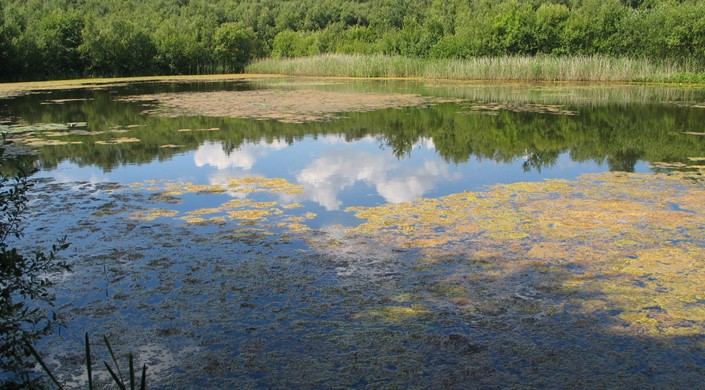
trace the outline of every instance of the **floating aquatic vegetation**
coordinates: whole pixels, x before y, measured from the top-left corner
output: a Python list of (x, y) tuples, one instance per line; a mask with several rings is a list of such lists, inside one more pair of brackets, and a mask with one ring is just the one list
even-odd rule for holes
[(217, 238), (232, 242), (244, 242), (250, 244), (258, 242), (274, 234), (264, 229), (252, 228), (238, 228), (224, 231), (217, 233)]
[(72, 102), (76, 102), (91, 101), (95, 99), (91, 98), (68, 98), (66, 99), (56, 99), (46, 100), (40, 103), (41, 104), (62, 104)]
[(68, 132), (68, 135), (88, 136), (94, 136), (104, 134), (106, 133), (102, 131), (97, 131), (77, 130), (73, 130)]
[(222, 208), (201, 208), (203, 209), (198, 209), (187, 212), (188, 215), (203, 215), (214, 214), (218, 213), (222, 211)]
[(34, 147), (51, 146), (76, 145), (83, 144), (79, 141), (67, 141), (51, 139), (43, 139), (31, 137), (29, 138), (20, 138), (15, 140), (26, 146)]
[(140, 139), (131, 137), (121, 137), (123, 138), (118, 138), (107, 141), (95, 141), (95, 144), (104, 145), (114, 145), (126, 143), (133, 143), (140, 142)]
[(8, 125), (4, 125), (0, 126), (0, 130), (4, 133), (10, 134), (31, 133), (53, 131), (64, 131), (69, 129), (69, 126), (67, 124), (59, 123), (35, 123), (33, 124), (26, 124)]
[(291, 194), (299, 194), (303, 193), (303, 186), (299, 185), (295, 185), (290, 183), (284, 179), (280, 178), (248, 177), (244, 178), (240, 178), (232, 179), (227, 182), (228, 189), (232, 191), (245, 193), (258, 192), (265, 192)]
[(386, 306), (380, 309), (375, 309), (354, 315), (353, 318), (376, 318), (388, 322), (397, 322), (414, 319), (419, 316), (432, 314), (431, 312), (422, 305), (412, 305), (410, 306)]
[(239, 210), (237, 211), (232, 211), (228, 212), (228, 216), (232, 219), (245, 220), (258, 220), (263, 218), (272, 214), (272, 211), (268, 210)]
[(526, 112), (542, 114), (565, 115), (569, 116), (578, 115), (578, 111), (564, 109), (563, 106), (557, 105), (538, 104), (530, 103), (503, 103), (492, 102), (488, 103), (484, 103), (472, 104), (470, 108), (470, 112), (475, 112), (486, 113), (495, 115), (502, 111), (521, 112)]
[(71, 135), (70, 132), (46, 132), (42, 134), (46, 137), (59, 137)]
[[(301, 223), (306, 220), (315, 218), (316, 214), (309, 212), (300, 217), (292, 217), (284, 212), (304, 206), (297, 204), (280, 205), (275, 201), (254, 201), (250, 199), (231, 199), (216, 207), (201, 208), (183, 212), (172, 211), (169, 215), (163, 214), (163, 209), (154, 209), (154, 215), (172, 217), (186, 222), (191, 225), (221, 225), (231, 220), (236, 220), (239, 224), (250, 225), (265, 223), (270, 227), (286, 228), (296, 232), (304, 232), (309, 228)], [(148, 197), (151, 202), (172, 204), (181, 203), (180, 196), (191, 193), (202, 194), (222, 194), (228, 191), (250, 193), (260, 192), (271, 193), (297, 193), (301, 192), (301, 187), (288, 183), (285, 179), (274, 178), (251, 177), (232, 179), (222, 185), (198, 185), (188, 182), (175, 182), (164, 180), (150, 180), (131, 184), (132, 189), (138, 192), (145, 191), (156, 192)], [(141, 220), (151, 220), (152, 214), (139, 215)], [(274, 220), (270, 218), (280, 216)]]
[(283, 224), (280, 226), (286, 228), (290, 231), (294, 232), (295, 233), (306, 233), (311, 231), (311, 228), (308, 226), (300, 223), (292, 222), (294, 223)]
[(217, 217), (205, 218), (201, 216), (197, 215), (190, 214), (183, 216), (177, 218), (184, 221), (189, 224), (196, 225), (222, 225), (226, 223), (226, 219), (223, 217)]
[(165, 217), (174, 217), (178, 215), (178, 211), (173, 210), (161, 209), (146, 209), (148, 210), (139, 211), (131, 213), (130, 216), (133, 219), (146, 222), (156, 220), (154, 219)]
[(471, 258), (496, 260), (509, 273), (536, 266), (560, 267), (571, 265), (582, 267), (580, 273), (548, 273), (549, 279), (582, 299), (598, 292), (604, 297), (596, 303), (582, 303), (587, 311), (619, 312), (618, 320), (648, 328), (651, 333), (670, 334), (699, 334), (705, 332), (705, 301), (701, 292), (705, 290), (705, 252), (702, 248), (705, 244), (705, 187), (683, 179), (684, 175), (654, 175), (615, 173), (585, 174), (577, 181), (553, 180), (537, 183), (520, 183), (496, 186), (486, 193), (464, 193), (438, 198), (366, 208), (347, 209), (366, 222), (347, 231), (351, 237), (363, 234), (376, 239), (383, 245), (420, 248), (435, 256), (463, 254)]
[[(454, 99), (430, 97), (408, 94), (395, 94), (340, 92), (313, 90), (263, 89), (261, 90), (177, 93), (133, 96), (122, 98), (120, 100), (136, 102), (148, 101), (158, 103), (158, 108), (146, 110), (145, 113), (171, 117), (200, 115), (207, 116), (248, 118), (266, 120), (270, 119), (290, 123), (300, 123), (331, 120), (337, 117), (338, 113), (369, 111), (391, 108), (418, 106), (448, 102), (456, 102), (461, 100)], [(189, 129), (181, 129), (180, 131), (196, 131)], [(219, 130), (214, 128), (204, 130)]]
[[(198, 185), (188, 182), (174, 182), (154, 180), (141, 183), (132, 183), (132, 187), (144, 189), (151, 191), (163, 191), (165, 195), (182, 195), (188, 193), (223, 193), (227, 192), (240, 193), (259, 193), (263, 192), (268, 193), (298, 194), (303, 193), (303, 186), (291, 184), (284, 179), (278, 178), (252, 177), (245, 178), (233, 178), (222, 184), (204, 185)], [(237, 207), (234, 205), (242, 200), (236, 199), (227, 207)]]

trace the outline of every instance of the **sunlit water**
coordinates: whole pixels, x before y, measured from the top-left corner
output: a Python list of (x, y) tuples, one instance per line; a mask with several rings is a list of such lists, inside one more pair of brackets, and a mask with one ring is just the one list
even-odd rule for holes
[[(117, 350), (135, 352), (140, 362), (147, 362), (150, 387), (483, 387), (528, 386), (551, 387), (685, 385), (705, 378), (702, 334), (668, 341), (663, 347), (652, 347), (657, 341), (609, 333), (610, 312), (594, 321), (572, 311), (525, 308), (529, 299), (550, 306), (564, 298), (542, 288), (539, 270), (510, 276), (500, 284), (493, 264), (445, 257), (428, 264), (415, 248), (398, 248), (344, 235), (361, 222), (349, 208), (393, 204), (460, 193), (488, 191), (493, 185), (560, 179), (574, 180), (587, 173), (610, 171), (645, 173), (664, 170), (653, 163), (694, 164), (692, 157), (705, 156), (703, 90), (636, 86), (492, 86), (452, 83), (294, 80), (282, 79), (226, 83), (139, 84), (33, 94), (0, 100), (4, 131), (63, 143), (35, 146), (38, 185), (22, 246), (46, 249), (56, 237), (67, 236), (74, 273), (58, 276), (57, 309), (67, 323), (58, 336), (49, 337), (41, 346), (63, 380), (75, 385), (82, 382), (82, 334), (108, 335)], [(462, 99), (458, 102), (338, 114), (335, 120), (295, 124), (268, 120), (191, 116), (164, 117), (142, 113), (155, 103), (122, 101), (120, 97), (163, 92), (266, 89), (323, 91), (409, 93)], [(179, 218), (238, 199), (272, 203), (264, 218), (193, 224)], [(163, 197), (166, 185), (227, 186), (229, 181), (245, 178), (281, 178), (297, 191), (188, 191)], [(486, 304), (472, 313), (456, 306), (459, 292)], [(150, 218), (135, 217), (135, 212), (154, 209), (167, 213)], [(132, 138), (132, 142), (112, 143), (119, 138)]]

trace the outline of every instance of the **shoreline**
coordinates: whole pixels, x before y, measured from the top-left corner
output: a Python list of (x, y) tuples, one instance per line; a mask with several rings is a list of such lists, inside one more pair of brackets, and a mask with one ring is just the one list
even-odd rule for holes
[(477, 85), (497, 84), (502, 85), (543, 85), (584, 86), (648, 85), (668, 87), (700, 87), (705, 86), (705, 74), (702, 81), (638, 80), (556, 80), (538, 79), (534, 80), (516, 79), (474, 79), (443, 77), (401, 76), (354, 76), (348, 75), (277, 73), (254, 72), (248, 73), (213, 74), (199, 75), (161, 75), (111, 78), (107, 77), (15, 82), (0, 83), (0, 98), (5, 98), (32, 92), (88, 88), (95, 87), (107, 87), (126, 83), (199, 82), (223, 82), (252, 79), (270, 79), (294, 77), (304, 79), (355, 80), (372, 80), (447, 82)]

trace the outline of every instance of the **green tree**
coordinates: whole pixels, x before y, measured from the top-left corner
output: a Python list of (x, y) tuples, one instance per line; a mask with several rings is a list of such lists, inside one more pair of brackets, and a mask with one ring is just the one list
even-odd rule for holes
[(570, 11), (564, 4), (548, 3), (542, 3), (535, 12), (535, 20), (533, 33), (537, 51), (546, 54), (550, 54), (557, 50), (561, 47), (561, 31), (565, 29), (565, 24), (570, 15)]
[(0, 80), (7, 79), (12, 68), (10, 65), (11, 55), (11, 44), (8, 29), (5, 24), (4, 20), (3, 9), (3, 4), (4, 3), (0, 2)]
[(225, 72), (242, 72), (246, 64), (254, 58), (261, 54), (261, 44), (255, 32), (249, 27), (245, 27), (239, 23), (226, 23), (221, 25), (216, 29), (214, 39), (214, 53)]
[(272, 47), (272, 56), (280, 58), (296, 57), (303, 56), (308, 56), (320, 53), (320, 47), (317, 34), (303, 31), (298, 32), (289, 30), (286, 30), (279, 33), (275, 38)]
[(37, 48), (42, 59), (44, 72), (50, 77), (75, 76), (81, 73), (84, 67), (82, 59), (78, 49), (82, 42), (82, 31), (84, 24), (82, 15), (76, 11), (56, 11), (45, 16), (39, 23), (39, 30), (37, 40)]
[(153, 71), (154, 59), (156, 55), (156, 48), (146, 31), (140, 26), (126, 17), (114, 16), (98, 20), (90, 19), (83, 31), (83, 42), (78, 49), (87, 60), (89, 73), (96, 75), (121, 76), (131, 76), (149, 74)]

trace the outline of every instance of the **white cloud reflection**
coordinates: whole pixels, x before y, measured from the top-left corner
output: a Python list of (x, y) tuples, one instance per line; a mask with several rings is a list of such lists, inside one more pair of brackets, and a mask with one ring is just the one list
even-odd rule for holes
[(304, 197), (319, 204), (328, 210), (339, 210), (343, 202), (337, 198), (340, 192), (361, 182), (374, 187), (378, 194), (388, 202), (395, 203), (413, 200), (432, 190), (438, 181), (452, 178), (448, 165), (437, 161), (426, 161), (421, 167), (404, 167), (395, 158), (387, 155), (341, 149), (334, 152), (330, 152), (320, 157), (296, 175), (298, 184), (303, 185), (305, 193)]
[(248, 143), (244, 144), (239, 148), (232, 151), (229, 154), (225, 152), (222, 142), (206, 142), (197, 149), (194, 155), (194, 161), (197, 167), (202, 167), (208, 165), (221, 170), (232, 168), (242, 169), (248, 171), (252, 169), (258, 158), (266, 155), (268, 150), (281, 150), (288, 146), (285, 141), (277, 140), (270, 143), (262, 140), (257, 143)]
[[(428, 160), (419, 165), (411, 165), (409, 160), (400, 161), (391, 154), (356, 150), (342, 145), (350, 144), (341, 135), (328, 135), (319, 137), (317, 141), (329, 145), (327, 151), (312, 161), (295, 175), (296, 184), (304, 186), (304, 195), (282, 195), (282, 201), (291, 202), (312, 201), (330, 211), (342, 209), (343, 203), (339, 198), (342, 192), (360, 183), (371, 187), (386, 201), (392, 203), (411, 201), (423, 196), (434, 188), (438, 182), (455, 178), (451, 173), (448, 164), (435, 160)], [(222, 142), (206, 142), (197, 149), (194, 155), (194, 161), (197, 167), (210, 166), (219, 170), (209, 176), (209, 184), (223, 184), (233, 177), (243, 177), (255, 175), (253, 168), (259, 158), (266, 158), (270, 150), (281, 150), (288, 146), (284, 141), (276, 141), (270, 144), (263, 140), (257, 143), (247, 143), (227, 154), (224, 150)], [(413, 147), (417, 148), (434, 149), (433, 139), (420, 139)], [(373, 137), (367, 137), (355, 142), (378, 143)], [(248, 194), (231, 192), (230, 196), (244, 198)]]

